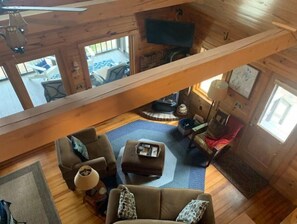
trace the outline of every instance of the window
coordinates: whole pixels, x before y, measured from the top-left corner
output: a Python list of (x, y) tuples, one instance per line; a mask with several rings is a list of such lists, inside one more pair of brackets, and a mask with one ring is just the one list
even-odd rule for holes
[(63, 98), (66, 94), (64, 88), (63, 81), (62, 81), (59, 69), (55, 55), (49, 55), (47, 56), (22, 63), (17, 64), (16, 66), (31, 99), (34, 106), (38, 106), (59, 98)]
[[(219, 79), (220, 81), (223, 77), (223, 74), (219, 74), (219, 75), (213, 77), (209, 79), (202, 81), (202, 82), (195, 85), (194, 90), (196, 90), (206, 96), (207, 96), (208, 91), (210, 87), (212, 81), (217, 80)], [(203, 47), (202, 47), (200, 51), (200, 53), (207, 51), (207, 49)]]
[(120, 38), (106, 41), (90, 45), (84, 47), (90, 78), (91, 83), (93, 88), (116, 80), (125, 77), (129, 75), (129, 36)]
[(220, 79), (222, 79), (223, 75), (224, 74), (221, 74), (216, 76), (201, 82), (202, 83), (198, 84), (199, 87), (198, 88), (203, 92), (206, 94), (207, 94), (210, 87), (212, 81)]
[(273, 136), (283, 143), (288, 137), (294, 128), (297, 122), (297, 116), (296, 118), (297, 108), (297, 96), (293, 94), (294, 90), (290, 92), (291, 88), (278, 82), (275, 86), (273, 91), (263, 113), (259, 121), (258, 125)]
[(5, 67), (0, 66), (0, 92), (1, 90), (0, 99), (0, 118), (4, 117), (23, 111), (23, 108), (10, 81), (7, 77), (7, 74), (4, 68)]

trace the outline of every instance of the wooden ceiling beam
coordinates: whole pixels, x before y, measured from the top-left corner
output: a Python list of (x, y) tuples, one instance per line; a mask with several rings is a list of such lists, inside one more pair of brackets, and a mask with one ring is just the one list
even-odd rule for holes
[(268, 56), (296, 45), (297, 41), (295, 35), (287, 30), (273, 29), (229, 44), (164, 65), (90, 90), (75, 94), (59, 100), (1, 119), (0, 120), (0, 162), (7, 160), (53, 141), (61, 137), (89, 126), (96, 124), (143, 105), (167, 95), (195, 84), (222, 72), (226, 72), (234, 68)]
[[(126, 16), (135, 14), (135, 13), (157, 9), (162, 8), (193, 2), (194, 0), (124, 0), (90, 0), (92, 1), (77, 2), (72, 4), (64, 5), (62, 6), (77, 7), (84, 7), (89, 8), (83, 12), (36, 12), (32, 11), (22, 12), (23, 16), (28, 23), (28, 35), (48, 31), (59, 29), (66, 27), (68, 28), (70, 27), (93, 22)], [(3, 14), (0, 18), (0, 24), (4, 25), (8, 24), (8, 16)]]

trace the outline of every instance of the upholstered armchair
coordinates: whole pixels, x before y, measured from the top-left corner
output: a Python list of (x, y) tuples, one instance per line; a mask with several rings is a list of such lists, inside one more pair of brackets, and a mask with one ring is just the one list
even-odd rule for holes
[(65, 181), (67, 185), (70, 190), (75, 190), (74, 178), (79, 168), (83, 165), (89, 165), (98, 172), (101, 178), (108, 176), (116, 175), (116, 162), (115, 157), (112, 150), (112, 147), (106, 135), (104, 134), (96, 136), (96, 129), (92, 127), (83, 130), (72, 134), (71, 136), (73, 136), (80, 140), (86, 147), (89, 155), (89, 160), (82, 162), (80, 158), (75, 154), (73, 150), (71, 141), (70, 136), (61, 138), (56, 140), (55, 144), (57, 153), (58, 163), (60, 170)]
[(207, 123), (201, 125), (197, 127), (193, 128), (194, 133), (193, 133), (188, 147), (191, 148), (195, 148), (195, 147), (206, 155), (208, 159), (206, 165), (202, 165), (203, 167), (207, 167), (223, 148), (231, 147), (230, 145), (244, 125), (234, 116), (230, 115), (226, 121), (226, 124), (224, 124), (224, 127), (218, 126), (216, 120), (211, 120), (209, 124)]
[(26, 63), (26, 66), (32, 69), (36, 73), (28, 78), (30, 79), (43, 78), (46, 80), (52, 79), (53, 76), (60, 77), (60, 74), (56, 60), (56, 58), (52, 56), (48, 56), (48, 57), (40, 59), (39, 59)]
[(125, 72), (128, 67), (127, 63), (121, 63), (121, 64), (114, 66), (108, 69), (105, 77), (102, 77), (104, 81), (104, 83), (108, 83), (122, 78), (127, 76), (126, 75)]

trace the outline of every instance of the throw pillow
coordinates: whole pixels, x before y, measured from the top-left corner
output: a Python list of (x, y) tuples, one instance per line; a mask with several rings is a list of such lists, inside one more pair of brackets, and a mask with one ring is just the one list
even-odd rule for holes
[(222, 137), (226, 132), (227, 128), (228, 127), (224, 125), (219, 122), (215, 119), (212, 119), (209, 123), (207, 130), (207, 136), (210, 138), (214, 139), (218, 139)]
[(71, 136), (71, 140), (72, 146), (74, 152), (83, 162), (89, 160), (89, 157), (87, 149), (85, 145), (77, 138), (73, 136)]
[(136, 208), (134, 194), (130, 192), (128, 188), (126, 186), (122, 185), (121, 187), (121, 191), (120, 195), (118, 211), (118, 218), (123, 219), (137, 219)]
[(209, 203), (208, 201), (201, 200), (195, 199), (197, 200), (190, 200), (192, 201), (188, 203), (179, 214), (177, 218), (176, 217), (176, 221), (180, 221), (189, 224), (194, 224), (198, 222), (202, 217)]
[(215, 116), (214, 115), (214, 119), (218, 121), (220, 124), (225, 125), (226, 125), (230, 116), (231, 115), (225, 112), (220, 109), (218, 109)]

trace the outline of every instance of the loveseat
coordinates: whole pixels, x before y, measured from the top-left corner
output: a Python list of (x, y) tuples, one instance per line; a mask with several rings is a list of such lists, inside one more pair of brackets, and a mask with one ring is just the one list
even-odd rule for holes
[(215, 221), (211, 196), (202, 192), (202, 191), (190, 189), (163, 188), (159, 188), (144, 186), (126, 185), (130, 191), (134, 194), (137, 214), (137, 219), (131, 220), (119, 220), (117, 216), (117, 212), (119, 204), (120, 189), (118, 188), (111, 190), (109, 197), (107, 212), (106, 217), (106, 224), (110, 224), (114, 223), (121, 224), (140, 224), (163, 223), (165, 224), (176, 223), (176, 219), (178, 215), (187, 204), (193, 199), (198, 199), (208, 201), (209, 203), (205, 212), (202, 218), (198, 223), (201, 224), (215, 224)]

